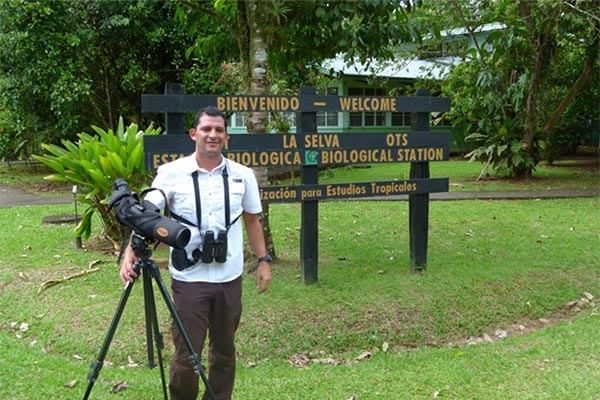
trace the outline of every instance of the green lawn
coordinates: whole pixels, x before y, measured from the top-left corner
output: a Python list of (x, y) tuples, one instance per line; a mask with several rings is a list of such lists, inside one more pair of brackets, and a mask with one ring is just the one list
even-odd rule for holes
[[(238, 337), (239, 362), (235, 399), (546, 399), (600, 399), (600, 314), (597, 306), (600, 295), (600, 197), (579, 199), (434, 201), (430, 203), (428, 269), (422, 273), (410, 273), (407, 201), (324, 201), (319, 207), (319, 281), (312, 285), (303, 285), (299, 265), (300, 206), (296, 204), (271, 204), (271, 224), (279, 259), (273, 266), (273, 285), (265, 295), (257, 296), (251, 275), (244, 280), (244, 313)], [(73, 212), (71, 204), (0, 208), (4, 228), (0, 235), (0, 398), (20, 400), (38, 398), (66, 399), (83, 398), (91, 362), (96, 359), (123, 291), (113, 253), (107, 251), (95, 221), (95, 235), (83, 251), (73, 248), (73, 225), (43, 225), (42, 217)], [(147, 353), (142, 285), (135, 285), (91, 396), (95, 399), (162, 399), (159, 370), (145, 368)], [(568, 166), (551, 168), (553, 186), (566, 187), (592, 185), (599, 175)], [(334, 182), (360, 175), (360, 180), (389, 179), (385, 167), (326, 171), (320, 179)], [(160, 326), (165, 338), (164, 356), (167, 363), (172, 353), (169, 330), (170, 318), (161, 297), (156, 293)], [(452, 184), (477, 174), (468, 163), (445, 164)], [(165, 249), (159, 247), (152, 257), (162, 264), (166, 259)], [(129, 388), (113, 394), (111, 388), (124, 380)], [(493, 184), (504, 188), (517, 183), (495, 179)], [(28, 177), (31, 187), (37, 186), (41, 175)], [(526, 187), (537, 186), (542, 178), (533, 178)], [(432, 177), (440, 175), (432, 164)], [(167, 271), (161, 277), (169, 284)]]
[[(430, 162), (430, 173), (432, 178), (450, 178), (450, 191), (472, 191), (570, 189), (596, 189), (600, 187), (599, 169), (600, 165), (600, 158), (587, 156), (559, 160), (550, 165), (542, 163), (536, 168), (532, 179), (515, 180), (502, 178), (495, 175), (483, 175), (478, 181), (483, 165), (477, 162), (469, 162), (459, 158), (455, 158), (447, 162)], [(320, 174), (319, 183), (367, 182), (409, 179), (410, 163), (390, 163), (343, 167), (324, 170)], [(67, 184), (60, 184), (44, 181), (43, 177), (51, 173), (46, 167), (38, 165), (14, 165), (11, 170), (3, 163), (0, 167), (0, 184), (18, 186), (27, 190), (50, 192), (58, 186), (61, 194), (70, 193), (71, 186)], [(279, 185), (297, 184), (299, 180), (297, 173), (277, 178), (273, 183)]]

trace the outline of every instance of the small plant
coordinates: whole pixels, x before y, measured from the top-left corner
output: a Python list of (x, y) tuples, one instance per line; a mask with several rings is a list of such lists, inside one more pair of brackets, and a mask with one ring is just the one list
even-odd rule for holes
[(77, 135), (79, 139), (76, 143), (66, 140), (61, 141), (62, 147), (51, 144), (42, 144), (46, 154), (33, 156), (38, 160), (57, 172), (45, 178), (49, 180), (68, 182), (78, 186), (79, 192), (77, 200), (88, 205), (76, 230), (76, 234), (87, 240), (90, 236), (92, 229), (92, 218), (95, 213), (99, 214), (103, 227), (103, 235), (114, 243), (120, 243), (125, 233), (122, 227), (108, 208), (111, 192), (111, 187), (116, 179), (123, 178), (128, 181), (132, 190), (137, 191), (146, 187), (151, 176), (144, 166), (143, 135), (158, 135), (161, 128), (155, 128), (151, 125), (145, 130), (139, 130), (137, 124), (132, 124), (125, 128), (121, 117), (116, 131), (110, 129), (106, 131), (98, 127), (92, 126), (96, 134), (81, 133)]
[[(521, 177), (527, 175), (527, 171), (534, 171), (538, 161), (534, 156), (526, 151), (523, 141), (512, 138), (493, 137), (489, 137), (480, 133), (475, 133), (466, 137), (466, 141), (479, 141), (481, 146), (473, 150), (464, 156), (471, 161), (479, 161), (485, 163), (478, 178), (478, 180), (486, 173), (489, 166), (497, 173), (503, 176)], [(536, 147), (544, 148), (544, 141), (536, 141)]]

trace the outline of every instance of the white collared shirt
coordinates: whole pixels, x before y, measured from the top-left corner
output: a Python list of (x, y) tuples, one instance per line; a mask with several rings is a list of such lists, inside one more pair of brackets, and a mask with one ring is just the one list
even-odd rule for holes
[[(201, 223), (200, 230), (190, 225), (191, 238), (186, 248), (189, 260), (194, 249), (201, 249), (202, 239), (200, 232), (225, 230), (225, 200), (222, 171), (225, 166), (227, 167), (230, 197), (230, 222), (234, 221), (243, 212), (258, 214), (262, 212), (259, 190), (255, 175), (251, 169), (224, 157), (220, 165), (210, 172), (198, 167), (194, 154), (160, 166), (151, 187), (161, 189), (165, 197), (158, 191), (150, 191), (145, 198), (160, 208), (164, 208), (166, 198), (172, 212), (197, 225), (195, 194), (192, 173), (198, 170), (201, 212)], [(169, 268), (173, 278), (182, 281), (197, 281), (219, 283), (232, 281), (243, 273), (243, 237), (241, 217), (229, 228), (228, 237), (227, 258), (225, 263), (214, 262), (207, 264), (200, 262), (182, 271), (175, 269), (170, 261)]]

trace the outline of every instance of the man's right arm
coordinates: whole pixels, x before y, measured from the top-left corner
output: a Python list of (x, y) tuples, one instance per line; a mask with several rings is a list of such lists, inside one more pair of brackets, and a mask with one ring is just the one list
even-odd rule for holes
[(122, 255), (122, 262), (120, 271), (120, 275), (121, 279), (125, 284), (133, 282), (138, 276), (133, 267), (135, 262), (138, 260), (133, 250), (129, 244)]

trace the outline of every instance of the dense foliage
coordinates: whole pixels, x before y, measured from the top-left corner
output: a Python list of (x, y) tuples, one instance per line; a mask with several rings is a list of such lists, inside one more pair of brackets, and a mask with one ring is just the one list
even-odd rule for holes
[[(456, 128), (475, 139), (472, 156), (512, 175), (527, 175), (541, 158), (552, 159), (590, 139), (590, 135), (598, 130), (597, 108), (600, 84), (598, 57), (600, 16), (594, 0), (542, 0), (534, 2), (506, 0), (324, 1), (196, 1), (163, 2), (159, 0), (109, 1), (50, 0), (39, 2), (8, 0), (0, 2), (0, 157), (7, 159), (27, 157), (39, 151), (41, 142), (58, 143), (93, 125), (115, 126), (118, 114), (133, 122), (145, 124), (152, 116), (140, 114), (140, 94), (161, 92), (165, 82), (182, 82), (190, 93), (264, 92), (285, 93), (304, 85), (323, 82), (320, 67), (323, 60), (341, 54), (349, 61), (394, 60), (399, 45), (408, 41), (425, 45), (408, 54), (413, 57), (438, 48), (463, 60), (442, 84), (445, 94), (452, 97), (453, 110), (449, 116)], [(447, 32), (463, 30), (463, 38), (472, 39), (479, 28), (490, 22), (504, 27), (470, 50), (457, 41), (449, 43)], [(393, 88), (393, 94), (402, 93), (402, 89)]]
[(79, 133), (77, 142), (62, 140), (61, 145), (43, 144), (45, 154), (35, 158), (54, 170), (56, 174), (50, 175), (47, 179), (72, 183), (79, 187), (78, 202), (88, 205), (77, 228), (78, 236), (88, 239), (92, 231), (92, 218), (97, 212), (103, 226), (103, 234), (117, 245), (124, 239), (125, 231), (109, 208), (109, 201), (115, 179), (124, 178), (128, 182), (132, 191), (138, 192), (150, 184), (150, 174), (144, 167), (143, 135), (157, 135), (161, 131), (151, 126), (141, 131), (136, 123), (125, 127), (122, 119), (120, 119), (116, 130), (106, 130), (93, 126), (94, 134)]
[(39, 2), (20, 0), (0, 1), (0, 157), (27, 157), (38, 151), (42, 142), (57, 143), (62, 139), (72, 139), (76, 134), (92, 125), (115, 126), (120, 114), (133, 122), (145, 123), (140, 108), (140, 94), (146, 92), (161, 92), (165, 81), (181, 81), (181, 71), (190, 69), (182, 51), (189, 39), (187, 32), (174, 23), (172, 3), (158, 0), (140, 1), (119, 1), (101, 0), (90, 2), (75, 0), (50, 0)]
[(541, 159), (550, 159), (573, 150), (580, 144), (592, 142), (591, 135), (598, 132), (597, 106), (600, 99), (599, 92), (600, 82), (598, 49), (600, 45), (600, 12), (594, 1), (586, 0), (567, 1), (551, 0), (536, 1), (490, 0), (475, 2), (454, 0), (445, 2), (429, 2), (423, 20), (432, 22), (438, 44), (444, 42), (448, 27), (460, 28), (464, 40), (473, 40), (483, 24), (495, 24), (498, 28), (483, 41), (452, 54), (463, 58), (443, 84), (444, 93), (452, 99), (451, 121), (475, 142), (475, 149), (468, 155), (493, 167), (496, 171), (517, 177), (530, 176), (533, 169)]

